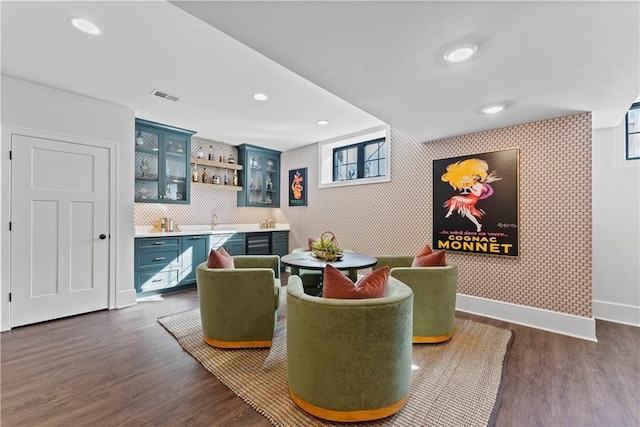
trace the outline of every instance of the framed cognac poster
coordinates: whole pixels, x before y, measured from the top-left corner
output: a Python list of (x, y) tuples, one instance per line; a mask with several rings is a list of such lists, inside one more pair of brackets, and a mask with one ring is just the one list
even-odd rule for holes
[(517, 257), (519, 249), (518, 226), (519, 149), (514, 148), (504, 150), (437, 160), (433, 160), (433, 248), (461, 252)]

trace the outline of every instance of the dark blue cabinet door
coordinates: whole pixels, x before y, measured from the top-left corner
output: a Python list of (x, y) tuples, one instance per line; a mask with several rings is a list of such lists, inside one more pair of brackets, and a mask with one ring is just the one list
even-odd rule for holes
[(245, 255), (245, 241), (244, 236), (240, 237), (235, 237), (226, 242), (224, 246), (226, 251), (232, 256), (239, 255)]
[(280, 152), (246, 144), (242, 144), (238, 146), (238, 163), (243, 166), (243, 170), (239, 176), (239, 184), (243, 189), (237, 193), (237, 206), (264, 207), (280, 207)]
[(222, 247), (232, 256), (245, 254), (245, 233), (238, 233), (236, 234), (215, 234), (209, 236), (209, 248), (216, 250)]
[(182, 246), (182, 264), (184, 268), (181, 285), (196, 283), (196, 269), (198, 265), (206, 261), (208, 256), (209, 244), (208, 239), (206, 235), (194, 235), (190, 236), (184, 236)]
[(135, 203), (144, 203), (190, 204), (190, 150), (191, 136), (196, 132), (140, 119), (135, 120)]
[(272, 232), (272, 248), (271, 253), (282, 257), (288, 253), (288, 233), (289, 232), (285, 231)]

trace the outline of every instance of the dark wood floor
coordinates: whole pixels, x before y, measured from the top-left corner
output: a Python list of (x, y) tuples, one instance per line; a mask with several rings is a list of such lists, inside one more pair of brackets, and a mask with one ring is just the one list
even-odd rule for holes
[[(14, 329), (1, 335), (1, 426), (181, 426), (186, 425), (219, 426), (269, 426), (269, 422), (234, 395), (182, 349), (178, 344), (155, 320), (159, 317), (197, 307), (197, 295), (194, 290), (162, 297), (161, 301), (145, 302), (122, 310), (104, 311)], [(515, 337), (510, 354), (496, 426), (640, 426), (640, 328), (597, 321), (598, 344), (466, 314), (460, 316), (515, 330)]]

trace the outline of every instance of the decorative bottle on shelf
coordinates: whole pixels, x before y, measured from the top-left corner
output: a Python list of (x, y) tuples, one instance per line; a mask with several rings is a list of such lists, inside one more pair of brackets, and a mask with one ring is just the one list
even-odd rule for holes
[(203, 168), (203, 171), (201, 175), (201, 179), (203, 183), (206, 183), (206, 179), (207, 175), (206, 168)]
[(141, 169), (141, 176), (146, 178), (149, 171), (149, 168), (148, 161), (145, 159), (142, 160)]
[(227, 173), (225, 172), (224, 178), (223, 181), (224, 185), (228, 185), (229, 183), (229, 181)]
[(198, 165), (194, 164), (192, 166), (192, 181), (194, 182), (198, 182), (198, 173), (197, 166)]
[(213, 153), (213, 149), (211, 145), (210, 147), (208, 156), (208, 160), (213, 161), (214, 159)]
[(234, 170), (233, 175), (233, 184), (234, 186), (238, 186), (238, 177), (237, 172), (238, 171)]

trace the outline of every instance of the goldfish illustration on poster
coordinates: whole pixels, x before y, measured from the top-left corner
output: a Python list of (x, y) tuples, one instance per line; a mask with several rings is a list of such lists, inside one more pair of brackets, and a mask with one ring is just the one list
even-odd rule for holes
[(306, 184), (307, 168), (289, 170), (289, 206), (307, 206), (307, 197)]

